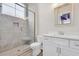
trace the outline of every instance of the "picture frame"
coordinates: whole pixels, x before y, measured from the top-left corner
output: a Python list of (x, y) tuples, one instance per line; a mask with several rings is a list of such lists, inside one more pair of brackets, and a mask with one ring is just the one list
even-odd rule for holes
[(55, 8), (54, 9), (54, 16), (55, 24), (65, 25), (66, 24), (71, 24), (73, 20), (73, 4), (71, 3), (67, 3), (63, 4)]

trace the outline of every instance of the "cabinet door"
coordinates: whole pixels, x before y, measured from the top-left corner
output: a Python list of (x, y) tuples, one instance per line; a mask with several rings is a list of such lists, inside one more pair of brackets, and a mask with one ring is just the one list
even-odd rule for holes
[(58, 54), (58, 50), (57, 52), (58, 49), (56, 44), (52, 42), (54, 41), (53, 40), (49, 38), (46, 38), (43, 42), (43, 47), (44, 51), (43, 49), (43, 55), (46, 56), (57, 56)]
[(79, 50), (77, 50), (70, 48), (61, 48), (61, 55), (64, 56), (79, 56)]

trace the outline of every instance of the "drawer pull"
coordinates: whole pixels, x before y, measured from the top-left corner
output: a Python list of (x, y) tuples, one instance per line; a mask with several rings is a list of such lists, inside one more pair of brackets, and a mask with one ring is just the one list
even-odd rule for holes
[(47, 40), (49, 39), (44, 39)]
[(77, 43), (75, 46), (79, 46)]

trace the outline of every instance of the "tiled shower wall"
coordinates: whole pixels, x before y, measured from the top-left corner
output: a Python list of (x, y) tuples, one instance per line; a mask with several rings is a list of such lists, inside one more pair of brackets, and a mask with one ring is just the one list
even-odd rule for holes
[(10, 48), (16, 47), (25, 43), (23, 41), (22, 39), (28, 36), (28, 30), (26, 20), (25, 20), (18, 18), (6, 15), (0, 15), (0, 52), (1, 52), (7, 49), (12, 49)]

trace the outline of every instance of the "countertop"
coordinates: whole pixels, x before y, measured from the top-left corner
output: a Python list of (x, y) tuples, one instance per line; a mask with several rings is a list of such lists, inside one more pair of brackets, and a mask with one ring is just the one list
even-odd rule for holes
[(65, 34), (64, 35), (54, 34), (44, 34), (43, 36), (51, 37), (56, 38), (60, 38), (67, 39), (70, 40), (68, 39), (73, 40), (79, 40), (79, 35)]

